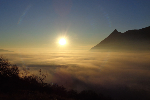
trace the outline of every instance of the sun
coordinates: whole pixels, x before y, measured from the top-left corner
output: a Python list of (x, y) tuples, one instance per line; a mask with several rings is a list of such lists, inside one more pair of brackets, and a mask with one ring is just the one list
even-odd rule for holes
[(65, 45), (66, 44), (66, 40), (63, 38), (62, 37), (59, 41), (60, 46), (61, 45)]

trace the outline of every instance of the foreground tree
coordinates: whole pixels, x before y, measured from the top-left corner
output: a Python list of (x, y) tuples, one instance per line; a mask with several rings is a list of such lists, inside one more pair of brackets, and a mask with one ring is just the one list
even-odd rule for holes
[(28, 75), (26, 74), (22, 77), (19, 76), (19, 70), (17, 66), (18, 65), (14, 65), (10, 64), (8, 60), (3, 58), (4, 57), (0, 57), (0, 100), (10, 100), (14, 99), (21, 100), (25, 100), (29, 99), (34, 100), (93, 100), (91, 99), (98, 100), (111, 100), (111, 99), (98, 94), (92, 91), (86, 90), (83, 91), (79, 93), (78, 92), (74, 90), (70, 90), (68, 91), (65, 87), (57, 85), (58, 84), (53, 84), (44, 83), (44, 80), (46, 77), (47, 76), (41, 73), (41, 68), (40, 71), (39, 76), (32, 75)]

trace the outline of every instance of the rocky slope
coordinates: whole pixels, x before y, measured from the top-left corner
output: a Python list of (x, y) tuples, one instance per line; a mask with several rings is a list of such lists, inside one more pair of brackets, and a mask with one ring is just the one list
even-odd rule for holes
[(123, 33), (119, 32), (115, 29), (110, 35), (98, 44), (95, 46), (91, 48), (91, 50), (106, 51), (150, 51), (150, 26), (148, 27), (137, 30), (129, 30)]

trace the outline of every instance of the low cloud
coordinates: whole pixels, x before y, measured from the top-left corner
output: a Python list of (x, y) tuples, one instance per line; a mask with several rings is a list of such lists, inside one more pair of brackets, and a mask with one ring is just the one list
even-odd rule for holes
[(138, 94), (139, 97), (142, 93), (147, 96), (150, 91), (150, 80), (149, 82), (150, 76), (150, 60), (149, 62), (150, 57), (150, 53), (130, 53), (108, 52), (103, 52), (99, 53), (95, 52), (74, 52), (70, 53), (64, 52), (59, 52), (55, 53), (35, 54), (19, 54), (15, 53), (9, 54), (5, 54), (5, 57), (9, 59), (12, 63), (16, 64), (22, 68), (22, 66), (26, 66), (25, 67), (30, 69), (30, 73), (34, 74), (39, 75), (39, 69), (42, 69), (42, 73), (47, 74), (47, 77), (45, 81), (49, 83), (57, 83), (64, 86), (69, 89), (73, 88), (79, 91), (83, 90), (84, 89), (90, 89), (94, 90), (98, 92), (104, 92), (109, 95), (116, 97), (117, 93), (121, 95), (120, 96), (125, 93), (128, 95), (125, 97), (131, 97), (130, 93), (137, 94)]

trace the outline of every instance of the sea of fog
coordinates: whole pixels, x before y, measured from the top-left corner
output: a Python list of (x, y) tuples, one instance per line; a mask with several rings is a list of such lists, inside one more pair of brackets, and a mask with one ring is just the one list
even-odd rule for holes
[(19, 66), (20, 70), (26, 69), (30, 72), (29, 74), (39, 75), (39, 70), (41, 69), (43, 74), (47, 76), (45, 80), (48, 83), (52, 84), (56, 83), (60, 85), (62, 85), (68, 89), (74, 89), (78, 91), (84, 90), (86, 89), (90, 89), (99, 93), (99, 92), (104, 94), (109, 95), (114, 98), (124, 100), (134, 100), (132, 99), (142, 100), (140, 99), (146, 100), (148, 97), (150, 100), (150, 53), (146, 52), (147, 53), (141, 52), (137, 53), (129, 52), (95, 52), (83, 51), (79, 51), (75, 50), (77, 51), (61, 51), (33, 52), (18, 52), (2, 53), (0, 54), (4, 56), (3, 57), (8, 59), (12, 64), (15, 64)]

